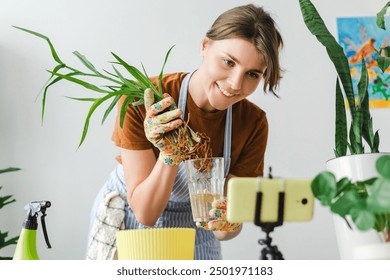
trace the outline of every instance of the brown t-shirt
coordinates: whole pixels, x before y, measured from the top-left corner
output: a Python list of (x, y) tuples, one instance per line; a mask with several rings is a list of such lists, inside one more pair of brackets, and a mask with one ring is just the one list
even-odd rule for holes
[[(264, 163), (264, 155), (267, 142), (268, 132), (268, 124), (265, 112), (248, 100), (245, 99), (233, 105), (232, 116), (232, 128), (231, 157), (230, 174), (241, 177), (254, 177), (263, 175)], [(145, 112), (144, 106), (139, 106), (135, 108), (132, 105), (128, 106), (122, 127), (120, 127), (119, 111), (126, 97), (122, 97), (118, 103), (118, 114), (112, 138), (115, 144), (119, 147), (131, 150), (143, 150), (153, 148), (157, 158), (159, 151), (145, 138), (143, 123)], [(213, 112), (206, 112), (197, 107), (188, 93), (185, 116), (185, 120), (190, 116), (189, 126), (196, 132), (202, 132), (210, 137), (213, 156), (223, 156), (224, 133), (225, 127), (226, 110)], [(164, 74), (162, 81), (163, 92), (169, 93), (173, 97), (177, 105), (179, 96), (181, 83), (187, 73)], [(120, 163), (120, 157), (116, 157)], [(155, 81), (156, 77), (151, 79)]]

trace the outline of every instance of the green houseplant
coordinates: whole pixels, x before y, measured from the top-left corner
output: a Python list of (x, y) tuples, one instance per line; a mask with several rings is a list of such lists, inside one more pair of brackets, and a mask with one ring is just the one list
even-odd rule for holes
[(326, 171), (322, 172), (315, 177), (312, 183), (312, 188), (314, 196), (324, 205), (330, 207), (331, 211), (343, 217), (348, 224), (347, 216), (350, 216), (358, 229), (364, 231), (368, 230), (372, 228), (380, 232), (390, 227), (390, 155), (382, 155), (376, 162), (376, 166), (379, 176), (373, 177), (363, 181), (354, 181), (347, 177), (344, 177), (338, 180), (332, 172)]
[[(8, 232), (2, 232), (0, 229), (0, 250), (8, 246), (12, 245), (16, 245), (18, 240), (18, 236), (7, 239), (8, 235)], [(12, 196), (13, 195), (8, 195), (4, 196), (0, 196), (0, 209), (4, 208), (3, 207), (16, 201)], [(17, 168), (12, 167), (4, 169), (0, 169), (0, 174), (8, 172), (12, 172), (14, 171), (21, 170), (18, 168)], [(12, 257), (8, 257), (0, 256), (0, 260), (8, 260), (12, 259)], [(3, 186), (0, 186), (0, 191), (2, 187)]]
[[(48, 71), (50, 75), (49, 79), (44, 87), (42, 99), (42, 121), (44, 118), (46, 99), (49, 88), (60, 81), (65, 81), (76, 84), (98, 94), (98, 96), (78, 97), (69, 97), (75, 100), (92, 103), (89, 110), (84, 123), (84, 127), (79, 145), (79, 148), (84, 141), (88, 131), (90, 120), (96, 109), (104, 104), (109, 103), (106, 109), (101, 122), (103, 124), (106, 119), (122, 97), (126, 97), (120, 109), (120, 125), (122, 127), (127, 108), (129, 105), (136, 107), (144, 104), (144, 90), (151, 89), (154, 94), (154, 100), (159, 101), (163, 98), (162, 85), (163, 71), (173, 46), (168, 50), (160, 72), (155, 82), (150, 79), (143, 65), (141, 70), (134, 66), (129, 64), (112, 51), (111, 53), (115, 60), (110, 62), (111, 70), (98, 70), (86, 56), (76, 51), (72, 52), (82, 64), (84, 69), (71, 66), (63, 61), (60, 57), (50, 39), (46, 36), (40, 33), (22, 27), (14, 26), (13, 27), (33, 35), (46, 41), (49, 46), (52, 57), (57, 64), (53, 69)], [(203, 133), (195, 132), (185, 123), (174, 134), (179, 144), (179, 151), (183, 160), (208, 157), (211, 157), (210, 138)], [(125, 70), (125, 74), (121, 73), (121, 70)]]
[[(355, 228), (360, 231), (366, 231), (373, 229), (378, 232), (383, 232), (387, 237), (390, 226), (390, 155), (382, 155), (379, 151), (379, 136), (378, 131), (374, 132), (372, 118), (370, 114), (368, 85), (369, 81), (366, 58), (361, 56), (361, 73), (356, 93), (354, 91), (348, 59), (342, 47), (330, 32), (316, 9), (310, 0), (299, 0), (301, 10), (305, 24), (309, 30), (326, 49), (328, 55), (334, 66), (337, 73), (335, 95), (335, 144), (334, 153), (336, 158), (327, 162), (328, 171), (319, 173), (312, 182), (312, 189), (315, 196), (324, 206), (329, 207), (331, 211), (344, 219), (349, 228)], [(370, 163), (375, 172), (369, 174), (367, 179), (360, 174), (350, 174), (337, 171), (345, 165), (356, 161), (349, 157), (361, 157), (364, 162), (366, 156), (376, 159)], [(383, 73), (390, 66), (390, 46), (383, 46), (374, 50), (377, 55), (375, 62)], [(385, 29), (385, 15), (390, 3), (389, 1), (377, 15), (376, 25), (380, 28)], [(364, 142), (368, 145), (370, 151), (366, 154)], [(347, 110), (350, 114), (349, 123), (347, 117)], [(344, 96), (345, 94), (347, 106), (345, 105)], [(352, 169), (348, 166), (346, 170)]]
[[(343, 49), (328, 30), (324, 22), (316, 9), (310, 0), (299, 0), (300, 5), (304, 21), (311, 33), (316, 36), (319, 42), (324, 45), (329, 57), (334, 65), (338, 76), (336, 80), (336, 98), (335, 147), (334, 151), (336, 157), (346, 156), (348, 148), (351, 154), (361, 154), (365, 152), (363, 141), (364, 139), (373, 153), (378, 152), (379, 142), (379, 136), (378, 131), (373, 132), (373, 127), (372, 120), (369, 109), (368, 78), (367, 68), (364, 57), (359, 58), (362, 60), (361, 77), (358, 86), (358, 92), (354, 93), (348, 60)], [(390, 45), (376, 50), (380, 55), (376, 60), (379, 67), (383, 72), (390, 66)], [(389, 1), (382, 10), (377, 15), (377, 26), (384, 29), (384, 16), (388, 7), (390, 6)], [(347, 100), (351, 119), (349, 131), (349, 142), (348, 139), (348, 128), (346, 112), (346, 108), (343, 93), (344, 92)]]

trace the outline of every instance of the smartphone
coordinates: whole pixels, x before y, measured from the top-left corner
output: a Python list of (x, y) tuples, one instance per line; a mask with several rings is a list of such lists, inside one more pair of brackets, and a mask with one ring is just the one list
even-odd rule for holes
[(255, 216), (256, 202), (257, 192), (262, 192), (262, 197), (260, 217), (260, 222), (276, 222), (278, 219), (278, 208), (279, 192), (284, 191), (284, 216), (283, 221), (288, 222), (296, 222), (309, 221), (313, 218), (314, 198), (310, 185), (312, 181), (305, 179), (274, 179), (259, 177), (233, 177), (228, 181), (227, 190), (227, 220), (230, 222), (254, 222)]

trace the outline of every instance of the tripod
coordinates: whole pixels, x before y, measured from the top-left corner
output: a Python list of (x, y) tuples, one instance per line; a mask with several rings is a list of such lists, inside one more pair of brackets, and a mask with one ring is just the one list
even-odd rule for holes
[(258, 243), (265, 246), (261, 251), (260, 260), (284, 260), (282, 253), (279, 250), (276, 245), (271, 245), (272, 241), (270, 234), (274, 229), (274, 228), (283, 224), (284, 212), (284, 204), (285, 192), (279, 192), (278, 209), (278, 217), (276, 222), (261, 222), (260, 218), (261, 214), (262, 192), (260, 190), (256, 195), (256, 203), (254, 224), (262, 228), (262, 229), (266, 234), (266, 239), (259, 239)]

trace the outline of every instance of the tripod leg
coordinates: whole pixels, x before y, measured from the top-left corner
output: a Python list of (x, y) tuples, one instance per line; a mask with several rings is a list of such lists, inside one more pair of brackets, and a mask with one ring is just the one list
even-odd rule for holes
[(257, 242), (261, 245), (262, 245), (266, 246), (261, 250), (260, 260), (284, 260), (282, 253), (281, 253), (276, 245), (271, 245), (272, 241), (272, 238), (271, 238), (268, 233), (266, 236), (266, 239), (261, 239)]
[(272, 259), (272, 254), (269, 249), (271, 248), (268, 247), (266, 247), (262, 249), (261, 253), (260, 260), (272, 260), (273, 258)]

